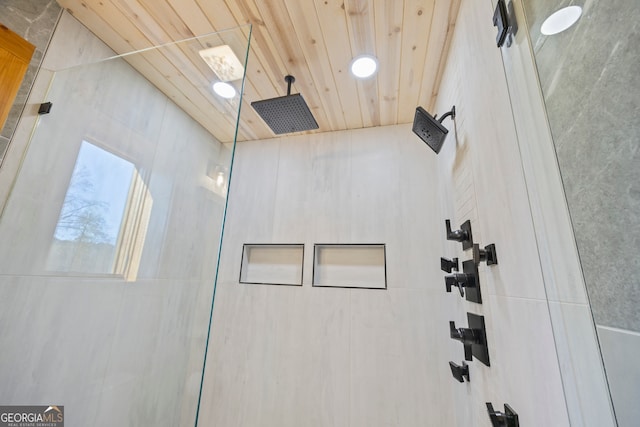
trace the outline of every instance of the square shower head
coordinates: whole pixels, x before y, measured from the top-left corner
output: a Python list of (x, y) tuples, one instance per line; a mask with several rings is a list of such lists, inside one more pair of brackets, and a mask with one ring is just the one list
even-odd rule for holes
[(318, 129), (318, 125), (306, 103), (300, 94), (292, 94), (284, 96), (252, 102), (251, 105), (261, 117), (269, 126), (275, 134), (281, 134)]
[(440, 150), (449, 131), (437, 120), (421, 107), (416, 107), (412, 131), (417, 135), (437, 154)]

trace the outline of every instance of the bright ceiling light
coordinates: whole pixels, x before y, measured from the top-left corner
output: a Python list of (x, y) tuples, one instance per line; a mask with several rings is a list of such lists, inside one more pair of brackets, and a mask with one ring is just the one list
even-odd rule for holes
[(215, 93), (224, 98), (229, 99), (235, 97), (236, 93), (235, 88), (231, 84), (224, 82), (217, 82), (213, 84), (213, 89)]
[(244, 68), (230, 46), (225, 45), (214, 47), (198, 51), (202, 58), (214, 72), (221, 81), (226, 82), (242, 79), (244, 74)]
[(368, 55), (357, 56), (352, 62), (351, 65), (351, 71), (354, 76), (362, 79), (367, 78), (371, 76), (375, 73), (377, 69), (378, 63), (375, 57)]
[(579, 6), (570, 6), (561, 9), (555, 12), (544, 21), (541, 27), (541, 33), (545, 35), (553, 35), (561, 32), (567, 29), (576, 23), (582, 14), (582, 8)]

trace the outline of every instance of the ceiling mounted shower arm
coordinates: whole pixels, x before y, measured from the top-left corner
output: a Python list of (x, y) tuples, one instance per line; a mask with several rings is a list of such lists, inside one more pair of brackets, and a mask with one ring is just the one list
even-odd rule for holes
[(285, 83), (286, 81), (288, 85), (287, 88), (287, 95), (288, 97), (291, 93), (291, 89), (292, 83), (296, 82), (295, 81), (295, 77), (291, 75), (287, 75), (286, 77), (285, 75)]

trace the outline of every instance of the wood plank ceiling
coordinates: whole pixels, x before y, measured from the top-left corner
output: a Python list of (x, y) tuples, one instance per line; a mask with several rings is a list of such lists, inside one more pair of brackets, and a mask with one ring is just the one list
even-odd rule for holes
[[(415, 109), (419, 104), (431, 111), (436, 97), (460, 0), (57, 0), (60, 4), (115, 51), (125, 53), (242, 26), (241, 31), (247, 38), (252, 24), (251, 42), (238, 137), (238, 141), (271, 138), (275, 135), (250, 106), (249, 102), (286, 95), (284, 75), (291, 74), (297, 77), (291, 93), (302, 93), (320, 128), (309, 133), (388, 125), (412, 122)], [(228, 142), (233, 139), (233, 101), (225, 108), (221, 108), (219, 99), (200, 81), (206, 77), (197, 61), (178, 49), (171, 55), (157, 53), (128, 59), (130, 63), (221, 141)], [(376, 77), (357, 81), (349, 71), (351, 59), (362, 54), (374, 54), (380, 65)], [(236, 52), (242, 61), (244, 52)]]

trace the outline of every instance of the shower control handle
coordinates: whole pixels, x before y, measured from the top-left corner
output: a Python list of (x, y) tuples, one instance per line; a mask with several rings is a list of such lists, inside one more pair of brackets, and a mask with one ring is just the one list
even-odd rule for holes
[(452, 230), (450, 220), (445, 220), (446, 232), (446, 236), (447, 240), (451, 240), (456, 241), (462, 243), (463, 250), (471, 249), (473, 245), (473, 241), (471, 225), (470, 220), (465, 221), (458, 230)]
[(495, 244), (486, 245), (483, 250), (478, 244), (473, 244), (472, 251), (472, 258), (476, 265), (482, 262), (486, 262), (487, 266), (498, 264), (497, 255), (496, 251)]
[(459, 242), (464, 242), (462, 241), (468, 240), (468, 234), (466, 231), (462, 230), (461, 229), (452, 231), (451, 228), (450, 220), (448, 219), (445, 221), (446, 229), (447, 240), (451, 240)]
[(461, 298), (464, 294), (464, 287), (475, 287), (475, 278), (472, 274), (462, 273), (456, 273), (449, 276), (445, 276), (445, 280), (446, 292), (450, 293), (453, 286), (457, 286), (459, 290)]
[(450, 273), (453, 271), (459, 271), (459, 267), (458, 258), (454, 258), (451, 260), (441, 257), (441, 270), (445, 272)]
[(486, 404), (490, 419), (493, 427), (519, 427), (519, 422), (518, 415), (508, 404), (504, 403), (504, 412), (496, 411), (494, 410), (493, 406), (490, 402), (486, 402)]
[(469, 366), (463, 360), (461, 365), (458, 365), (450, 360), (449, 363), (450, 369), (454, 378), (462, 384), (465, 380), (468, 382), (470, 381), (469, 372)]
[(477, 344), (481, 343), (481, 341), (478, 333), (475, 329), (465, 328), (456, 328), (454, 321), (450, 321), (450, 338), (463, 342), (465, 360), (470, 361), (472, 360), (472, 344)]

